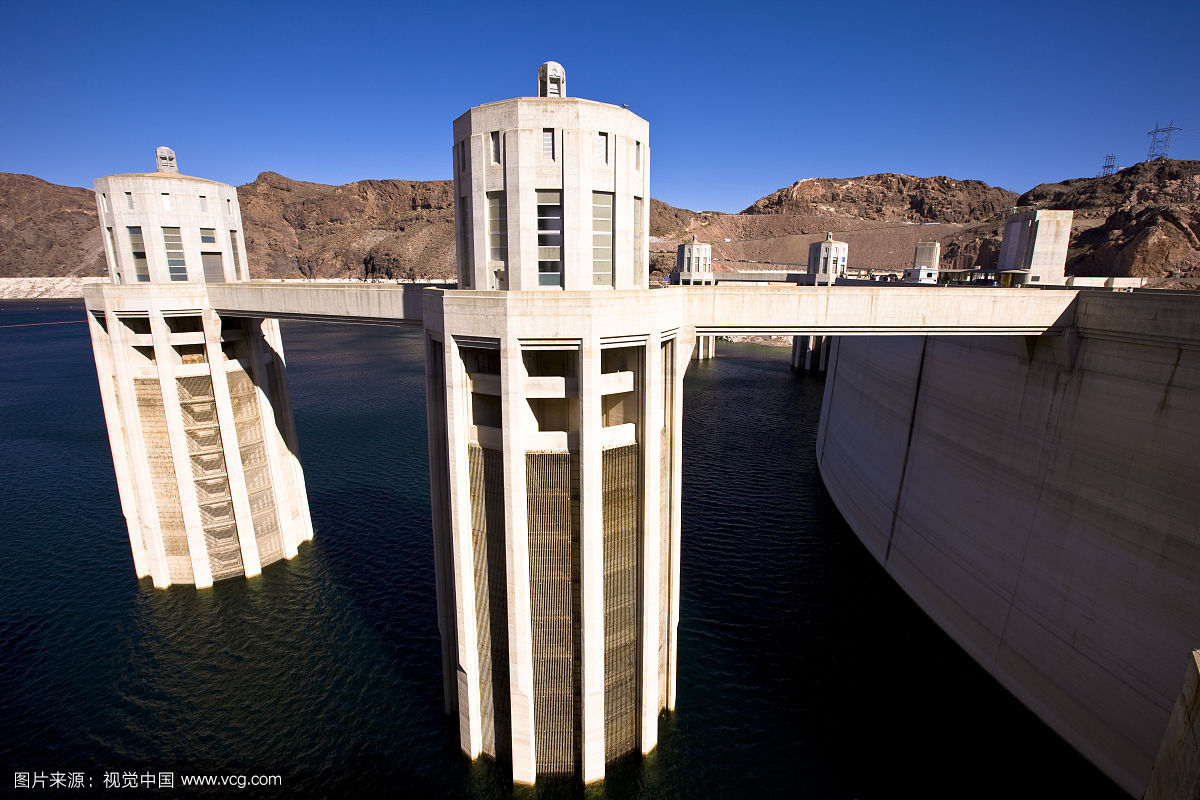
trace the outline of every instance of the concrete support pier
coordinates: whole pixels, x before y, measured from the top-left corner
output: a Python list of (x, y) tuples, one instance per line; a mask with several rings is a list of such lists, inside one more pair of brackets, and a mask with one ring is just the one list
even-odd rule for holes
[(800, 369), (808, 371), (825, 372), (833, 337), (825, 336), (801, 335), (792, 337), (791, 363), (792, 369)]

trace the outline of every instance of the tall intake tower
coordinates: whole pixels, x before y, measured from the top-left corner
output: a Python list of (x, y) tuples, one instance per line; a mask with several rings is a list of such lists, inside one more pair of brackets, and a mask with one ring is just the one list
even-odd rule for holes
[(84, 293), (102, 400), (122, 506), (138, 578), (149, 575), (157, 588), (181, 583), (205, 587), (224, 577), (258, 575), (264, 565), (296, 554), (298, 543), (313, 536), (285, 383), (283, 350), (276, 320), (220, 316), (210, 306), (204, 284), (242, 281), (248, 274), (237, 191), (229, 185), (179, 174), (173, 150), (159, 147), (156, 172), (115, 175), (97, 179), (95, 186), (111, 284), (88, 284)]
[(462, 750), (511, 762), (514, 781), (531, 783), (542, 774), (575, 774), (587, 782), (603, 778), (608, 762), (656, 746), (659, 711), (674, 707), (678, 591), (682, 376), (694, 344), (675, 292), (648, 289), (648, 123), (625, 108), (566, 96), (563, 67), (550, 61), (539, 70), (538, 95), (476, 106), (453, 122), (453, 161), (459, 288), (453, 291), (427, 290), (424, 301), (432, 501), (447, 710), (458, 715)]

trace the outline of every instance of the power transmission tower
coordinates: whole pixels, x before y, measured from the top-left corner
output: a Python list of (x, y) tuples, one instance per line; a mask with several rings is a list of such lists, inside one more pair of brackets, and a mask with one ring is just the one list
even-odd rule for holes
[(1146, 160), (1151, 161), (1160, 158), (1168, 158), (1170, 142), (1173, 131), (1183, 130), (1174, 126), (1172, 121), (1170, 125), (1166, 128), (1161, 128), (1156, 122), (1156, 128), (1147, 134), (1151, 139), (1151, 143)]
[(1107, 154), (1100, 172), (1097, 177), (1104, 177), (1112, 175), (1116, 171), (1115, 154)]

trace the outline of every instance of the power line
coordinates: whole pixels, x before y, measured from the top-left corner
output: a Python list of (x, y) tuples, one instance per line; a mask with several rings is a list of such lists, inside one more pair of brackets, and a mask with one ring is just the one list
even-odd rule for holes
[(1106, 154), (1105, 160), (1097, 177), (1104, 177), (1112, 175), (1116, 170), (1115, 154)]

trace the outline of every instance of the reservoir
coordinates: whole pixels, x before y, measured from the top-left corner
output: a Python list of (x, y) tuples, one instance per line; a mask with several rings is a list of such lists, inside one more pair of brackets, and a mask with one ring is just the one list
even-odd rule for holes
[[(472, 763), (459, 753), (457, 729), (443, 713), (428, 490), (423, 350), (420, 329), (283, 322), (288, 377), (316, 536), (295, 558), (199, 592), (186, 585), (160, 591), (135, 578), (112, 467), (82, 302), (6, 301), (0, 304), (0, 738), (6, 789), (14, 773), (83, 772), (99, 791), (106, 772), (282, 776), (282, 789), (247, 790), (246, 796), (410, 795), (416, 797), (534, 797), (485, 759)], [(788, 367), (788, 350), (719, 342), (716, 360), (691, 365), (685, 381), (678, 710), (660, 717), (660, 745), (651, 755), (621, 763), (587, 797), (1126, 797), (1002, 689), (911, 603), (857, 541), (824, 490), (814, 459), (823, 380)], [(583, 788), (566, 781), (538, 784), (536, 797), (583, 797)]]

